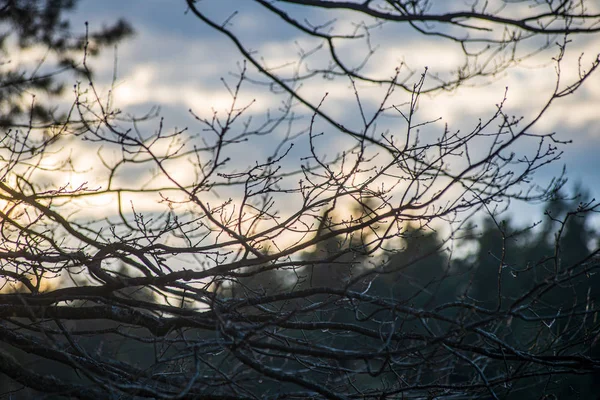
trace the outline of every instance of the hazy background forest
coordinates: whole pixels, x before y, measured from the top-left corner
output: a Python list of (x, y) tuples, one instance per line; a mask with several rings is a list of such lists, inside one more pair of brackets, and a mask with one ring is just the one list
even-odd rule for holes
[[(495, 307), (497, 271), (500, 261), (509, 272), (502, 277), (507, 296), (518, 296), (539, 278), (533, 266), (545, 259), (550, 265), (553, 261), (557, 231), (562, 230), (560, 238), (561, 261), (568, 265), (588, 257), (599, 245), (599, 234), (591, 226), (588, 213), (576, 213), (581, 199), (563, 200), (557, 194), (557, 198), (545, 204), (545, 216), (540, 215), (541, 224), (535, 229), (524, 229), (508, 217), (501, 220), (485, 219), (480, 226), (472, 226), (472, 233), (458, 240), (454, 247), (466, 246), (473, 250), (459, 258), (452, 258), (435, 232), (409, 231), (408, 237), (391, 245), (399, 252), (389, 260), (390, 264), (409, 265), (400, 272), (377, 276), (371, 283), (370, 295), (377, 297), (403, 299), (401, 303), (413, 307), (438, 306), (450, 303), (463, 296), (469, 296), (481, 307)], [(69, 329), (93, 332), (93, 336), (81, 340), (79, 344), (107, 357), (139, 365), (141, 369), (153, 366), (157, 343), (146, 333), (141, 333), (148, 341), (130, 340), (116, 334), (119, 324), (100, 320), (70, 323)], [(220, 296), (246, 295), (249, 290), (265, 295), (288, 291), (292, 285), (310, 287), (312, 281), (318, 281), (321, 285), (340, 288), (350, 278), (347, 266), (350, 262), (357, 271), (364, 268), (363, 259), (338, 260), (338, 264), (324, 265), (318, 269), (308, 268), (300, 272), (302, 279), (291, 283), (285, 272), (253, 276), (223, 290)], [(560, 335), (553, 332), (568, 332), (569, 337), (576, 338), (569, 346), (590, 345), (592, 356), (600, 356), (600, 345), (597, 340), (586, 340), (586, 328), (577, 322), (551, 319), (535, 326), (511, 320), (500, 334), (507, 335), (509, 342), (527, 347), (549, 346)], [(543, 383), (546, 398), (570, 398), (593, 399), (600, 391), (600, 372), (589, 375), (563, 377), (555, 381), (549, 380)], [(552, 294), (557, 304), (563, 304), (563, 298), (572, 299), (572, 305), (584, 299), (592, 299), (592, 308), (600, 295), (600, 275), (590, 271), (590, 277), (577, 286), (566, 286)], [(36, 357), (10, 349), (11, 355), (32, 370), (43, 375), (51, 371), (55, 377), (79, 380), (83, 378), (70, 368), (56, 363), (36, 361)], [(343, 345), (338, 342), (348, 341), (347, 347), (355, 347), (353, 336), (331, 336), (326, 330), (313, 332), (309, 340), (328, 346)], [(332, 303), (322, 314), (330, 322), (354, 321), (355, 311)], [(511, 399), (529, 399), (539, 382), (534, 378), (509, 384), (514, 390)], [(218, 353), (210, 358), (214, 366), (223, 371), (243, 370), (243, 365), (230, 356)], [(281, 391), (281, 383), (260, 382), (261, 375), (245, 377), (260, 383), (255, 385), (255, 395), (260, 396), (275, 396)], [(385, 315), (378, 315), (378, 307), (361, 310), (360, 318), (365, 327), (377, 330), (380, 322), (386, 320)], [(327, 246), (338, 246), (333, 242), (322, 242), (313, 251), (302, 254), (303, 259), (318, 258), (320, 253), (328, 253)], [(418, 333), (422, 328), (415, 320), (405, 320), (394, 328)], [(0, 386), (8, 393), (20, 387), (4, 375)], [(156, 296), (146, 290), (135, 290), (130, 294), (137, 299)], [(462, 374), (460, 370), (424, 372), (449, 377)], [(20, 392), (17, 397), (38, 397), (55, 398), (39, 392)], [(367, 387), (370, 378), (376, 386), (383, 380), (395, 378), (383, 375), (365, 379)], [(322, 321), (322, 316), (317, 312), (312, 316), (306, 317), (306, 323)], [(210, 337), (206, 332), (192, 330), (186, 334)], [(167, 346), (160, 346), (159, 352), (178, 352)], [(344, 368), (344, 361), (332, 364), (331, 368)], [(477, 345), (478, 338), (471, 338), (473, 345)], [(180, 368), (192, 368), (184, 362)], [(552, 304), (547, 304), (549, 311), (554, 308)], [(477, 268), (484, 264), (491, 268)]]

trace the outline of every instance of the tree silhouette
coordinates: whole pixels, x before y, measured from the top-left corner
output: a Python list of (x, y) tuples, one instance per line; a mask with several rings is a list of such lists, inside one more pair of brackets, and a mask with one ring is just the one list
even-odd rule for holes
[[(519, 2), (531, 14), (520, 16), (512, 3), (494, 11), (478, 3), (459, 11), (425, 1), (249, 1), (239, 5), (239, 13), (258, 11), (318, 42), (312, 49), (300, 48), (298, 63), (273, 65), (236, 33), (236, 15), (217, 21), (208, 3), (189, 0), (187, 16), (227, 36), (245, 60), (223, 83), (231, 99), (227, 110), (190, 110), (194, 122), (189, 129), (170, 129), (161, 121), (130, 119), (95, 85), (87, 56), (95, 51), (91, 34), (72, 43), (59, 22), (74, 2), (10, 2), (3, 10), (13, 10), (18, 27), (33, 16), (34, 33), (16, 31), (24, 43), (44, 43), (64, 59), (71, 50), (80, 50), (79, 75), (70, 112), (43, 114), (17, 107), (7, 118), (0, 147), (0, 278), (0, 367), (5, 395), (66, 398), (331, 398), (506, 398), (590, 395), (599, 369), (597, 306), (598, 252), (587, 217), (598, 210), (597, 202), (585, 200), (575, 206), (558, 195), (564, 181), (560, 176), (546, 188), (531, 183), (537, 170), (560, 158), (563, 141), (538, 127), (552, 104), (573, 94), (599, 66), (600, 58), (580, 65), (579, 74), (567, 78), (562, 73), (570, 38), (598, 32), (599, 16), (585, 10), (586, 2)], [(493, 79), (535, 51), (552, 48), (557, 86), (537, 114), (514, 118), (500, 101), (490, 115), (472, 121), (466, 130), (421, 119), (419, 101), (425, 95)], [(391, 78), (370, 68), (374, 40), (386, 29), (409, 29), (455, 47), (464, 60), (462, 67), (444, 75), (412, 73), (399, 64)], [(537, 227), (518, 227), (493, 207), (511, 201), (551, 201), (547, 221)], [(343, 79), (353, 95), (354, 109), (335, 114), (329, 104), (334, 101), (309, 82), (326, 82)], [(277, 109), (255, 113), (243, 94), (260, 86), (282, 100)], [(38, 81), (30, 74), (23, 85), (7, 84), (6, 104), (17, 104)], [(119, 23), (99, 36), (100, 47), (124, 36), (130, 29)], [(384, 89), (378, 102), (369, 101), (362, 85)], [(346, 43), (366, 43), (364, 60)], [(389, 129), (377, 125), (392, 116), (397, 118)], [(470, 245), (476, 250), (456, 255), (455, 248)], [(518, 52), (530, 39), (537, 47)], [(323, 49), (327, 57), (312, 61)]]
[[(31, 101), (31, 94), (47, 94), (51, 102), (64, 92), (66, 80), (69, 84), (73, 77), (64, 77), (69, 72), (85, 76), (80, 60), (85, 48), (88, 56), (96, 55), (107, 46), (112, 45), (134, 33), (132, 27), (122, 19), (98, 31), (76, 34), (72, 30), (66, 14), (74, 9), (78, 1), (70, 0), (6, 0), (0, 7), (0, 24), (9, 32), (2, 35), (0, 42), (0, 53), (3, 57), (3, 67), (0, 73), (0, 107), (1, 113), (0, 126), (4, 128), (15, 126), (24, 127), (33, 126), (37, 127), (60, 122), (65, 116), (56, 115), (56, 107), (36, 101)], [(30, 49), (40, 49), (43, 54), (42, 59), (35, 59), (30, 62), (23, 60), (10, 60), (12, 56)]]

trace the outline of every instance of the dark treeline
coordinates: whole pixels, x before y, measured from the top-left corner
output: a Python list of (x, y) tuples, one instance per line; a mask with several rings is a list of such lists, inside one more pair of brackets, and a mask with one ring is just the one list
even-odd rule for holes
[[(472, 310), (450, 307), (455, 303), (470, 304), (478, 308), (481, 325), (516, 349), (521, 348), (561, 351), (557, 341), (565, 341), (564, 354), (577, 353), (577, 348), (591, 347), (593, 355), (600, 355), (598, 338), (587, 334), (599, 321), (582, 321), (565, 307), (571, 297), (574, 305), (587, 298), (590, 307), (594, 307), (600, 291), (600, 277), (592, 271), (564, 286), (560, 285), (538, 296), (539, 307), (531, 309), (531, 318), (542, 316), (545, 310), (560, 317), (548, 320), (529, 321), (511, 317), (507, 311), (540, 282), (563, 265), (585, 263), (593, 248), (598, 247), (598, 232), (590, 227), (590, 213), (579, 213), (581, 198), (564, 199), (557, 195), (547, 204), (544, 219), (534, 226), (524, 229), (511, 219), (484, 218), (479, 226), (471, 226), (450, 246), (455, 249), (468, 248), (461, 256), (453, 256), (436, 232), (408, 227), (396, 249), (387, 249), (391, 255), (380, 265), (366, 264), (357, 251), (351, 251), (327, 264), (310, 265), (310, 260), (322, 260), (325, 253), (339, 254), (340, 247), (355, 248), (361, 243), (339, 243), (335, 238), (321, 242), (310, 252), (303, 253), (303, 265), (290, 271), (272, 270), (256, 274), (240, 275), (225, 286), (213, 288), (220, 299), (254, 299), (323, 287), (342, 290), (352, 290), (426, 312), (448, 308), (447, 318), (468, 321)], [(113, 359), (142, 369), (152, 367), (155, 375), (194, 368), (183, 360), (179, 365), (171, 356), (186, 350), (186, 338), (202, 339), (205, 346), (214, 348), (208, 368), (218, 374), (245, 375), (245, 379), (256, 380), (256, 395), (276, 397), (282, 386), (281, 382), (264, 380), (259, 373), (248, 369), (224, 344), (220, 331), (206, 326), (167, 334), (166, 338), (157, 338), (149, 332), (133, 331), (128, 326), (89, 317), (91, 320), (74, 321), (67, 327), (59, 323), (51, 329), (52, 318), (39, 322), (38, 347), (24, 351), (5, 345), (0, 350), (23, 365), (30, 361), (31, 376), (90, 384), (88, 377), (63, 364), (49, 361), (35, 362), (47, 343), (64, 330), (78, 333), (76, 342), (65, 344), (69, 349)], [(337, 322), (338, 329), (297, 331), (297, 343), (279, 343), (272, 341), (274, 345), (295, 346), (306, 340), (317, 345), (316, 349), (345, 349), (337, 359), (325, 358), (321, 366), (308, 372), (298, 357), (279, 358), (270, 355), (268, 345), (263, 349), (270, 365), (300, 371), (313, 379), (343, 379), (345, 372), (364, 362), (354, 357), (343, 358), (344, 351), (365, 348), (365, 343), (356, 341), (352, 327), (379, 333), (378, 343), (387, 335), (423, 335), (428, 333), (421, 320), (395, 316), (389, 309), (367, 301), (341, 304), (339, 297), (320, 294), (273, 303), (287, 311), (290, 322), (312, 324)], [(542, 378), (520, 379), (506, 385), (505, 399), (529, 399), (532, 389), (550, 398), (594, 398), (600, 391), (600, 375), (549, 375)], [(473, 373), (468, 366), (457, 364), (445, 370), (435, 368), (445, 355), (428, 350), (420, 354), (426, 360), (415, 364), (414, 372), (423, 384), (463, 382)], [(398, 377), (382, 365), (371, 364), (369, 374), (354, 377), (364, 386), (380, 387), (393, 384)], [(0, 384), (4, 395), (26, 398), (41, 396), (0, 374)], [(261, 314), (269, 311), (257, 305), (246, 308), (247, 313), (239, 317), (252, 325)], [(461, 339), (466, 347), (484, 349), (490, 346), (479, 336), (464, 335)], [(509, 361), (486, 364), (484, 372), (493, 377), (495, 369), (513, 368)], [(154, 295), (147, 289), (131, 290), (126, 295), (136, 299), (148, 299)], [(314, 312), (296, 317), (293, 310), (313, 306)], [(489, 327), (484, 315), (505, 312), (506, 319), (490, 318)], [(330, 217), (325, 215), (317, 234), (322, 234)], [(430, 328), (441, 332), (447, 328), (438, 322)], [(527, 364), (520, 363), (516, 368), (527, 369)], [(293, 383), (282, 383), (293, 391)], [(195, 307), (192, 303), (184, 303), (182, 307)], [(244, 340), (252, 340), (252, 330)], [(64, 398), (60, 394), (46, 398)], [(161, 364), (162, 357), (171, 361)]]

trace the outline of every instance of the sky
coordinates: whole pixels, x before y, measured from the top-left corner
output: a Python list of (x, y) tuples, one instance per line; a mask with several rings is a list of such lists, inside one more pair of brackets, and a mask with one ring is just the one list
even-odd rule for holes
[[(90, 62), (96, 73), (96, 85), (107, 91), (116, 68), (115, 105), (128, 113), (139, 115), (158, 105), (166, 126), (200, 130), (188, 109), (201, 114), (228, 108), (230, 97), (220, 78), (234, 82), (243, 59), (229, 40), (205, 25), (186, 10), (184, 2), (159, 0), (103, 1), (81, 0), (71, 19), (74, 30), (82, 30), (87, 20), (92, 30), (122, 17), (132, 24), (136, 32), (135, 36)], [(551, 94), (555, 83), (555, 66), (548, 61), (556, 52), (556, 46), (499, 75), (490, 84), (461, 88), (455, 92), (421, 97), (418, 116), (424, 121), (441, 119), (430, 127), (439, 130), (446, 122), (453, 129), (467, 129), (495, 111), (495, 107), (508, 92), (507, 108), (510, 112), (531, 119)], [(543, 169), (537, 176), (540, 184), (547, 182), (566, 165), (570, 189), (578, 182), (595, 198), (600, 199), (600, 164), (597, 153), (600, 148), (600, 73), (595, 73), (578, 93), (555, 103), (535, 129), (539, 132), (557, 132), (558, 137), (573, 142), (563, 148), (564, 153), (559, 161)], [(247, 2), (231, 1), (202, 1), (201, 6), (223, 20), (234, 11), (239, 11), (230, 23), (272, 66), (295, 61), (301, 48), (308, 48), (314, 44), (283, 25), (267, 19)], [(372, 67), (374, 73), (389, 77), (401, 62), (405, 62), (415, 73), (415, 80), (426, 66), (431, 73), (446, 73), (461, 62), (454, 47), (438, 40), (424, 38), (405, 28), (400, 28), (391, 34), (387, 31), (373, 37), (379, 46)], [(319, 81), (304, 84), (302, 89), (307, 97), (317, 100), (329, 92), (325, 108), (334, 115), (345, 119), (350, 126), (358, 121), (356, 106), (347, 81)], [(576, 74), (580, 53), (585, 67), (600, 51), (600, 35), (577, 38), (572, 44), (563, 65), (563, 72), (567, 78)], [(281, 99), (258, 87), (247, 85), (242, 93), (241, 102), (255, 101), (250, 112), (259, 117), (279, 106)], [(541, 218), (541, 206), (512, 203), (510, 211), (517, 221), (531, 222)], [(251, 150), (235, 154), (241, 165), (250, 165), (270, 153), (269, 143), (258, 141)], [(360, 86), (366, 109), (376, 105), (382, 95), (383, 88)], [(397, 92), (399, 104), (406, 101), (408, 94)], [(357, 54), (356, 49), (349, 47), (346, 55), (350, 59)], [(381, 122), (389, 129), (394, 129), (394, 119)], [(334, 148), (339, 144), (323, 142), (325, 148)], [(348, 23), (342, 19), (339, 24)]]

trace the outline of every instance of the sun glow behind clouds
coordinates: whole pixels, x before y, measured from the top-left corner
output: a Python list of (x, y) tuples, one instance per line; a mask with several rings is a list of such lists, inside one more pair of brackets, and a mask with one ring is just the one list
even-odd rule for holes
[[(119, 80), (112, 93), (115, 106), (125, 108), (140, 105), (154, 105), (178, 107), (195, 110), (212, 110), (223, 111), (231, 108), (232, 96), (225, 88), (213, 89), (207, 86), (200, 80), (195, 80), (191, 78), (171, 81), (162, 79), (164, 68), (150, 64), (135, 66), (132, 71)], [(237, 99), (237, 105), (247, 105), (253, 103), (253, 112), (265, 112), (276, 105), (276, 100), (263, 94), (244, 91)]]

